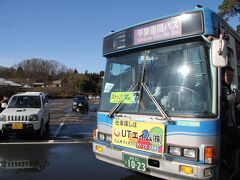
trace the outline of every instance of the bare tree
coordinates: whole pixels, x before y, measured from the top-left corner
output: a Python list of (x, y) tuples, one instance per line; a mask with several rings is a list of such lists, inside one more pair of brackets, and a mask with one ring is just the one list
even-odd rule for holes
[(19, 76), (25, 78), (29, 78), (33, 81), (35, 81), (47, 83), (50, 81), (54, 80), (55, 77), (60, 74), (67, 71), (66, 70), (67, 68), (63, 65), (56, 61), (52, 60), (46, 60), (39, 58), (31, 58), (33, 59), (28, 59), (21, 62), (16, 65), (15, 67), (17, 70)]

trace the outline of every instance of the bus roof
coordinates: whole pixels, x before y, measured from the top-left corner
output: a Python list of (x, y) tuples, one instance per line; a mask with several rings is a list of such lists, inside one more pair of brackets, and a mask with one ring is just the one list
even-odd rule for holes
[[(175, 40), (184, 39), (191, 37), (204, 35), (208, 36), (209, 35), (216, 37), (218, 37), (220, 32), (220, 24), (224, 26), (234, 37), (240, 41), (240, 37), (221, 17), (211, 10), (207, 8), (197, 8), (192, 10), (181, 12), (170, 16), (166, 16), (156, 19), (138, 24), (118, 31), (110, 34), (104, 37), (103, 50), (103, 55), (107, 55), (113, 53), (145, 46), (152, 45)], [(186, 18), (188, 15), (190, 18), (184, 22), (181, 18)]]

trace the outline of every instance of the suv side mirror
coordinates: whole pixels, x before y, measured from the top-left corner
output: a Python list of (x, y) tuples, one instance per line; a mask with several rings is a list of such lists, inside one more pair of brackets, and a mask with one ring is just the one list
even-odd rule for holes
[(217, 39), (212, 41), (212, 49), (211, 53), (213, 66), (218, 67), (226, 67), (228, 63), (227, 52), (227, 47), (226, 40), (222, 39)]
[(46, 101), (43, 105), (44, 109), (46, 107), (49, 107), (48, 103)]
[(238, 96), (239, 94), (239, 90), (235, 88), (232, 90), (232, 91), (234, 95), (234, 96)]
[(1, 108), (5, 109), (7, 107), (7, 103), (1, 103)]

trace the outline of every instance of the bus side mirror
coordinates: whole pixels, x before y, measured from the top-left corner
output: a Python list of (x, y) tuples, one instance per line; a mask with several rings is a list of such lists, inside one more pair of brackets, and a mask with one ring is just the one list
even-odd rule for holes
[(1, 108), (5, 109), (7, 107), (7, 103), (1, 103)]
[(221, 39), (223, 40), (221, 40), (217, 39), (212, 41), (212, 52), (211, 50), (212, 62), (214, 67), (226, 67), (228, 63), (227, 52), (227, 47), (226, 40)]

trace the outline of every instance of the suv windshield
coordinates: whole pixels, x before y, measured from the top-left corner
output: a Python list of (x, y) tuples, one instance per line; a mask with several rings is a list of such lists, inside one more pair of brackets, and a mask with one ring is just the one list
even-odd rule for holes
[[(194, 43), (189, 43), (167, 47), (152, 49), (109, 58), (107, 59), (107, 63), (104, 80), (100, 110), (105, 111), (111, 111), (112, 108), (124, 98), (117, 112), (131, 113), (152, 114), (159, 114), (159, 112), (146, 91), (140, 86), (137, 87), (129, 92), (127, 91), (135, 84), (141, 82), (145, 84), (158, 103), (172, 116), (208, 116), (216, 114), (216, 109), (213, 105), (215, 100), (213, 96), (213, 70), (210, 69), (209, 60), (209, 48), (202, 42), (198, 42)], [(142, 72), (144, 72), (144, 76), (142, 76)], [(141, 70), (145, 67), (143, 71)]]
[(8, 108), (41, 108), (41, 101), (39, 96), (13, 96), (13, 97), (9, 103)]
[(73, 101), (76, 102), (82, 101), (86, 101), (86, 97), (84, 96), (77, 96), (79, 97), (74, 97)]

